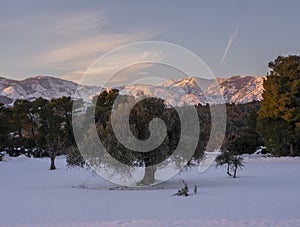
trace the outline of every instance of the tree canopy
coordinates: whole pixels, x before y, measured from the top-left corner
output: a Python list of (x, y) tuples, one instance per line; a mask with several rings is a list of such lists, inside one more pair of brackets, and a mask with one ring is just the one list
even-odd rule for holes
[(264, 82), (264, 88), (263, 99), (261, 103), (261, 107), (258, 113), (258, 119), (257, 130), (267, 146), (268, 149), (274, 154), (278, 156), (283, 155), (297, 155), (300, 151), (300, 73), (300, 56), (291, 55), (286, 57), (281, 56), (269, 63), (270, 73)]

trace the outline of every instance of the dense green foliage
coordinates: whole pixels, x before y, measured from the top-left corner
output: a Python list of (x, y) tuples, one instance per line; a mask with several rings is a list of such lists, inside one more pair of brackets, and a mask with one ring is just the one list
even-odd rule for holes
[(227, 104), (227, 128), (226, 133), (225, 140), (223, 144), (223, 150), (228, 150), (235, 153), (235, 154), (252, 153), (256, 151), (258, 147), (264, 145), (264, 143), (256, 131), (257, 112), (260, 107), (260, 102), (252, 102), (250, 103), (236, 105), (234, 104)]
[[(115, 159), (124, 164), (131, 166), (143, 166), (146, 168), (144, 179), (142, 179), (141, 184), (150, 184), (154, 182), (154, 174), (156, 170), (155, 164), (156, 165), (169, 158), (177, 147), (181, 134), (180, 121), (177, 113), (175, 109), (166, 107), (163, 100), (155, 98), (145, 98), (135, 104), (135, 98), (131, 96), (118, 96), (118, 90), (112, 90), (108, 92), (106, 91), (101, 93), (96, 103), (95, 110), (96, 114), (95, 118), (98, 134), (108, 153)], [(132, 139), (129, 135), (131, 132), (138, 141), (146, 141), (150, 136), (149, 126), (152, 119), (161, 119), (165, 123), (166, 129), (166, 136), (160, 145), (156, 148), (148, 152), (140, 152), (130, 149), (119, 141), (115, 134), (116, 131), (123, 132), (122, 134), (126, 136), (128, 135), (126, 142), (130, 143)], [(130, 133), (126, 132), (124, 124), (116, 125), (113, 129), (112, 120), (114, 119), (125, 123), (126, 121), (124, 113), (129, 112), (130, 109), (129, 121)], [(113, 104), (116, 97), (118, 97), (119, 103), (113, 111), (112, 110)], [(105, 159), (98, 159), (98, 163), (93, 163), (99, 165), (104, 163), (107, 164)], [(202, 156), (203, 152), (197, 150), (197, 156)], [(152, 132), (161, 132), (157, 127), (155, 131), (153, 128)], [(87, 117), (92, 110), (88, 108), (87, 113)], [(133, 105), (133, 109), (129, 108)], [(188, 145), (184, 148), (188, 149)], [(174, 161), (179, 161), (179, 159)]]
[(263, 99), (260, 110), (258, 113), (258, 117), (257, 130), (263, 139), (268, 149), (276, 156), (287, 155), (300, 155), (300, 56), (291, 56), (285, 57), (279, 56), (276, 60), (269, 63), (270, 70), (270, 74), (264, 82), (264, 88)]
[(55, 164), (54, 162), (56, 155), (65, 153), (66, 149), (74, 144), (71, 121), (72, 101), (70, 97), (63, 97), (58, 99), (54, 99), (50, 101), (42, 98), (39, 98), (31, 102), (26, 100), (16, 100), (12, 108), (5, 108), (2, 104), (0, 107), (0, 124), (1, 128), (0, 139), (0, 145), (2, 150), (4, 149), (9, 155), (16, 156), (26, 151), (26, 155), (41, 156), (47, 154), (51, 159), (51, 164), (50, 169), (55, 169)]

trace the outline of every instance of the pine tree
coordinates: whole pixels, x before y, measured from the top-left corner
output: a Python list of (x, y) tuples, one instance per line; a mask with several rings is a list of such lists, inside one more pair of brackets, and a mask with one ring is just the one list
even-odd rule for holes
[(271, 70), (264, 83), (264, 88), (263, 99), (260, 110), (258, 114), (258, 119), (257, 130), (263, 139), (268, 149), (272, 151), (276, 155), (295, 155), (300, 153), (299, 141), (300, 139), (298, 135), (300, 126), (300, 56), (292, 55), (291, 56), (285, 57), (279, 56), (276, 60), (269, 63), (269, 66)]
[(47, 100), (46, 102), (42, 101), (41, 104), (39, 113), (40, 121), (40, 127), (38, 128), (39, 136), (40, 140), (39, 141), (40, 146), (46, 149), (50, 157), (50, 170), (56, 170), (55, 162), (56, 156), (64, 153), (69, 146), (74, 145), (70, 142), (70, 137), (72, 136), (71, 123), (71, 117), (72, 103), (71, 98), (63, 97), (58, 99), (54, 99), (49, 102)]
[(9, 133), (13, 130), (10, 118), (11, 114), (11, 112), (9, 109), (4, 107), (4, 104), (0, 103), (0, 129), (1, 127), (0, 134), (0, 148), (1, 150), (5, 147), (10, 145), (10, 138)]

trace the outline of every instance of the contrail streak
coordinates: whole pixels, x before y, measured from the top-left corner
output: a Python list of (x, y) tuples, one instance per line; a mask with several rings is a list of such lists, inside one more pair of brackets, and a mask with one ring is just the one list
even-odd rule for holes
[(226, 47), (222, 58), (219, 64), (218, 63), (218, 67), (220, 67), (224, 61), (230, 48), (234, 41), (237, 35), (239, 28), (240, 24), (238, 24), (233, 34), (230, 35), (228, 42)]

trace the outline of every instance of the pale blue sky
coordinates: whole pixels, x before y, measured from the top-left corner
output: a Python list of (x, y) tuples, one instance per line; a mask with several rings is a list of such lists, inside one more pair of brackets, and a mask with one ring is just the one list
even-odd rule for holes
[[(2, 0), (0, 4), (0, 76), (17, 79), (37, 75), (52, 75), (72, 80), (78, 80), (88, 66), (104, 53), (118, 46), (138, 41), (150, 40), (170, 42), (185, 47), (196, 54), (205, 61), (216, 76), (221, 77), (236, 75), (264, 75), (268, 70), (267, 63), (279, 55), (300, 54), (300, 1), (226, 1), (103, 1), (99, 0), (79, 1), (74, 0), (66, 1), (61, 0), (37, 1), (11, 1)], [(230, 39), (233, 45), (227, 45)]]

